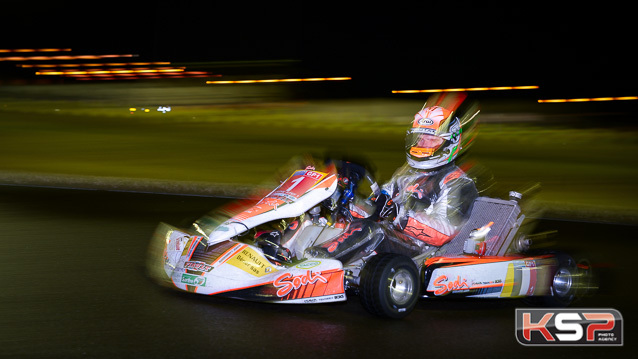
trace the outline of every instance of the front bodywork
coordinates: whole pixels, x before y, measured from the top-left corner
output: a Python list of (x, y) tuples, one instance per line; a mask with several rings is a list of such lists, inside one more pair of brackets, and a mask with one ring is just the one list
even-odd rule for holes
[(275, 264), (268, 260), (257, 247), (236, 241), (227, 240), (208, 246), (203, 236), (195, 235), (163, 223), (158, 226), (153, 238), (151, 249), (157, 253), (149, 257), (157, 258), (155, 263), (149, 263), (150, 272), (155, 279), (171, 287), (189, 292), (207, 295), (216, 295), (239, 299), (266, 302), (299, 303), (334, 302), (346, 300), (344, 285), (344, 273), (341, 262), (331, 259), (318, 259), (310, 258), (288, 265)]
[(298, 217), (328, 198), (334, 193), (337, 187), (337, 176), (333, 165), (326, 172), (322, 172), (308, 169), (295, 171), (288, 179), (253, 206), (235, 215), (214, 229), (209, 233), (205, 233), (209, 245), (230, 239), (262, 224), (285, 218)]

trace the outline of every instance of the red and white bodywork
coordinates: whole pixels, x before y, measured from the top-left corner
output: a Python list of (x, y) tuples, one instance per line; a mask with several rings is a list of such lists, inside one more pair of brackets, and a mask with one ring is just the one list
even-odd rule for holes
[(485, 298), (498, 298), (521, 297), (547, 294), (547, 290), (551, 284), (552, 269), (557, 264), (551, 256), (526, 257), (522, 256), (507, 256), (503, 257), (495, 256), (486, 257), (478, 256), (463, 256), (461, 257), (437, 257), (426, 261), (424, 265), (425, 271), (425, 286), (424, 291), (427, 296), (444, 296), (450, 294), (458, 294), (470, 297)]
[[(151, 242), (148, 269), (153, 278), (170, 287), (188, 292), (254, 301), (280, 303), (319, 303), (345, 301), (347, 288), (360, 296), (364, 307), (373, 314), (395, 318), (403, 317), (413, 309), (418, 297), (460, 296), (482, 298), (540, 297), (551, 306), (568, 305), (575, 298), (588, 289), (589, 267), (564, 254), (550, 252), (531, 254), (526, 236), (518, 231), (525, 217), (521, 213), (516, 192), (509, 200), (481, 197), (475, 199), (468, 219), (452, 240), (440, 246), (426, 246), (419, 252), (410, 256), (379, 244), (396, 239), (391, 224), (374, 221), (370, 212), (353, 212), (352, 182), (331, 164), (321, 171), (310, 168), (296, 170), (274, 190), (252, 205), (219, 211), (223, 216), (204, 216), (186, 230), (160, 222)], [(289, 260), (279, 262), (257, 239), (263, 225), (269, 226), (282, 222), (286, 223), (278, 249), (284, 248), (292, 254)], [(373, 191), (378, 189), (377, 183), (369, 178)], [(353, 176), (360, 180), (368, 175)]]
[(295, 171), (288, 179), (258, 202), (215, 227), (210, 233), (199, 233), (174, 227), (162, 222), (157, 229), (154, 237), (155, 249), (163, 248), (161, 268), (153, 270), (155, 276), (165, 279), (167, 284), (181, 290), (208, 295), (217, 295), (257, 301), (296, 303), (330, 302), (346, 300), (344, 284), (344, 270), (341, 262), (333, 259), (306, 258), (292, 265), (284, 265), (266, 258), (259, 247), (234, 240), (237, 236), (259, 225), (284, 218), (299, 217), (335, 192), (337, 185), (337, 176), (333, 165), (324, 172), (308, 169)]

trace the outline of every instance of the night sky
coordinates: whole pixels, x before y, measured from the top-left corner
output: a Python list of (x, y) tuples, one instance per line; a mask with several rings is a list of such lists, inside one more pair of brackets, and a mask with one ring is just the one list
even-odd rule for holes
[(145, 60), (183, 62), (243, 61), (252, 60), (297, 60), (314, 73), (323, 73), (327, 76), (356, 76), (383, 82), (390, 86), (417, 87), (426, 82), (434, 86), (458, 87), (543, 84), (593, 90), (592, 96), (609, 95), (600, 90), (601, 86), (612, 92), (632, 91), (637, 77), (631, 49), (635, 44), (635, 29), (630, 8), (610, 5), (568, 7), (544, 6), (537, 2), (520, 2), (504, 7), (476, 2), (445, 1), (441, 2), (422, 1), (417, 5), (333, 5), (323, 2), (299, 2), (293, 6), (278, 6), (263, 2), (252, 5), (244, 2), (189, 2), (159, 1), (150, 6), (132, 5), (122, 2), (84, 3), (3, 3), (0, 48), (71, 47), (75, 53), (135, 53)]

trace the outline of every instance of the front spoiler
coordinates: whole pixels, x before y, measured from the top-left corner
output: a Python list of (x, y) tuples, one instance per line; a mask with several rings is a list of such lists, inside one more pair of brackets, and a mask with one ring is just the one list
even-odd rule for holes
[(166, 286), (183, 291), (207, 295), (216, 295), (250, 301), (285, 303), (311, 303), (345, 301), (344, 272), (340, 260), (309, 258), (292, 265), (282, 265), (269, 261), (257, 247), (251, 245), (230, 240), (215, 244), (209, 247), (205, 245), (206, 241), (202, 236), (174, 227), (161, 222), (153, 235), (149, 249), (147, 265), (148, 273), (152, 278)]

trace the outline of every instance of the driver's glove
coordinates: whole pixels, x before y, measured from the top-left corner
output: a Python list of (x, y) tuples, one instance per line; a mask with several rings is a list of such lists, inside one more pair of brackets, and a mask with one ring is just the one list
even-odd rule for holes
[(375, 212), (372, 217), (377, 219), (379, 221), (388, 220), (392, 222), (396, 217), (398, 213), (398, 206), (386, 193), (381, 193), (378, 197), (370, 199), (375, 203), (377, 207)]

